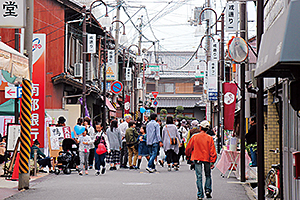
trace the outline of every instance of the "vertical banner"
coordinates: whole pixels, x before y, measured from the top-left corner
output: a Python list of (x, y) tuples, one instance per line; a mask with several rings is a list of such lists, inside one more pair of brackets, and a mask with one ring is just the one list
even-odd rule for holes
[(238, 29), (238, 3), (236, 2), (227, 2), (226, 7), (226, 16), (225, 14), (226, 22), (226, 29), (224, 29), (228, 32), (236, 32)]
[(125, 110), (124, 114), (129, 114), (130, 112), (130, 96), (126, 95), (124, 106), (124, 110)]
[(211, 45), (211, 60), (214, 61), (219, 61), (219, 56), (220, 58), (219, 53), (220, 55), (219, 50), (219, 42), (212, 42)]
[(33, 61), (32, 84), (32, 109), (31, 132), (31, 141), (38, 139), (41, 148), (44, 148), (44, 142), (45, 110), (45, 84), (46, 52), (46, 34), (33, 34), (33, 40), (32, 44), (33, 48)]
[(115, 50), (107, 50), (107, 56), (108, 54), (107, 58), (108, 56), (107, 61), (107, 66), (110, 66), (115, 65)]
[(236, 104), (236, 100), (237, 88), (236, 84), (232, 83), (225, 82), (224, 84), (223, 82), (223, 91), (224, 95), (223, 99), (224, 103), (224, 130), (233, 130), (234, 120), (235, 108)]
[(87, 34), (87, 53), (96, 53), (96, 34)]
[(209, 101), (216, 101), (218, 97), (218, 79), (217, 75), (218, 69), (218, 61), (209, 61), (208, 64), (208, 93)]
[(205, 70), (204, 73), (204, 87), (203, 85), (204, 89), (204, 90), (208, 90), (208, 70)]

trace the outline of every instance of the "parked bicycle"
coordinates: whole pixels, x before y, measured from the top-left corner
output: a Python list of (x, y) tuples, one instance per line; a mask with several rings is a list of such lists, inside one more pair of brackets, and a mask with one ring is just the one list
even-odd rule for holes
[[(275, 199), (275, 200), (280, 198), (280, 164), (273, 164), (271, 167), (271, 168), (266, 177), (265, 184), (266, 190), (265, 197), (271, 198)], [(279, 153), (279, 151), (278, 149), (274, 150), (269, 150), (272, 152), (277, 153), (275, 154)]]

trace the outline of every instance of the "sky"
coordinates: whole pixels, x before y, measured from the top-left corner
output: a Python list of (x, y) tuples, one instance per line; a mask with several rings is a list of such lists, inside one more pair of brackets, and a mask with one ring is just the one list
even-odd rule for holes
[[(122, 6), (126, 9), (121, 8), (120, 19), (124, 24), (125, 22), (126, 34), (129, 40), (123, 45), (128, 46), (132, 44), (138, 44), (138, 40), (139, 34), (133, 24), (137, 26), (141, 23), (141, 17), (142, 19), (142, 33), (148, 39), (142, 38), (142, 47), (153, 51), (152, 42), (147, 41), (147, 39), (151, 41), (158, 41), (156, 48), (156, 50), (165, 51), (195, 51), (199, 44), (200, 37), (194, 37), (196, 26), (192, 25), (189, 21), (194, 19), (194, 15), (193, 11), (195, 7), (200, 7), (205, 4), (205, 0), (171, 0), (167, 1), (163, 0), (125, 0)], [(251, 21), (248, 25), (249, 29), (249, 37), (255, 35), (255, 29), (256, 25), (255, 21), (256, 15), (256, 11), (253, 2), (248, 2), (248, 20)], [(226, 1), (222, 0), (211, 0), (211, 7), (216, 10), (219, 17), (226, 4)], [(112, 19), (116, 14), (116, 9), (110, 6), (109, 9), (109, 15)], [(110, 5), (116, 5), (116, 0), (104, 1)], [(100, 13), (99, 18), (104, 14), (104, 8), (99, 8)], [(217, 26), (220, 27), (220, 22)], [(128, 16), (132, 19), (130, 21)]]

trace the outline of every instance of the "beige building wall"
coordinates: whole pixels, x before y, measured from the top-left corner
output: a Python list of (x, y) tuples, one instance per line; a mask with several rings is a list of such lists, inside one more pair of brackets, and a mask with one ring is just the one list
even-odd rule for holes
[(65, 108), (68, 112), (69, 116), (68, 120), (68, 124), (66, 125), (70, 126), (72, 131), (74, 131), (73, 129), (77, 122), (77, 120), (81, 115), (80, 110), (81, 112), (81, 105), (79, 104), (67, 104), (66, 103)]
[(272, 148), (272, 150), (278, 148), (279, 150), (279, 124), (278, 122), (279, 118), (277, 109), (275, 103), (273, 103), (273, 99), (274, 97), (271, 91), (269, 89), (268, 94), (268, 105), (266, 122), (267, 124), (267, 128), (265, 131), (265, 175), (269, 171), (273, 163), (274, 164), (278, 164), (280, 161), (279, 153), (276, 154), (270, 151)]

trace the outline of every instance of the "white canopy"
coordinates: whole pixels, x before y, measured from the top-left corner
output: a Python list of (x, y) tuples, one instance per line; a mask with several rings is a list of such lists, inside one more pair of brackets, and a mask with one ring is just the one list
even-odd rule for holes
[(2, 69), (8, 72), (17, 77), (22, 78), (28, 79), (30, 78), (29, 73), (29, 69), (28, 58), (14, 49), (4, 43), (0, 41), (0, 70), (2, 70)]

